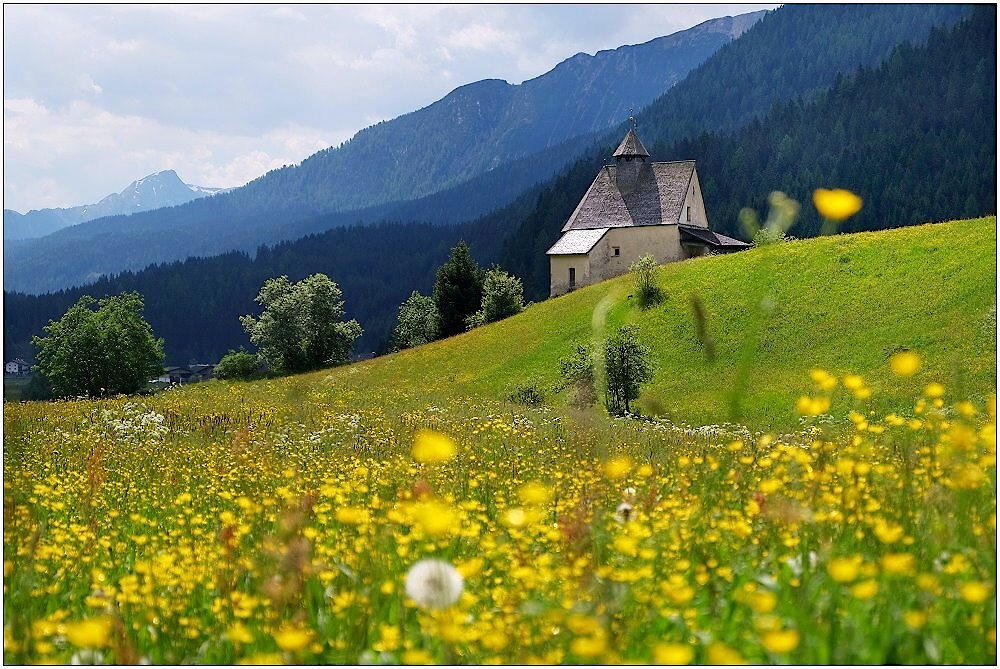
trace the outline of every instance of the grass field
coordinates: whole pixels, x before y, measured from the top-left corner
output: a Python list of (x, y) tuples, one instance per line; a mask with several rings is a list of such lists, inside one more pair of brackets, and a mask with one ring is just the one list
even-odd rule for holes
[[(142, 398), (10, 404), (4, 406), (4, 663), (593, 663), (996, 664), (996, 291), (995, 218), (871, 234), (814, 240), (661, 267), (667, 301), (645, 312), (631, 303), (627, 277), (541, 303), (508, 321), (400, 354), (306, 375), (251, 383), (210, 382)], [(625, 321), (635, 323), (654, 351), (656, 373), (640, 401), (645, 420), (609, 418), (600, 406), (574, 407), (556, 388), (559, 357)], [(527, 382), (546, 392), (545, 403), (531, 408), (504, 400), (511, 387)], [(705, 307), (707, 336), (698, 338), (689, 300), (696, 293)]]

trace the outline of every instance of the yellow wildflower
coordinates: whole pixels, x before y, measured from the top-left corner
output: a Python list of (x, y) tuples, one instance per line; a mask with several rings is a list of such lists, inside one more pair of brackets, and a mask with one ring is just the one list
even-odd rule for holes
[(830, 402), (829, 398), (823, 397), (812, 397), (804, 395), (799, 398), (796, 407), (798, 412), (804, 416), (813, 416), (825, 413), (830, 409)]
[(817, 368), (810, 371), (811, 379), (823, 390), (828, 391), (833, 389), (838, 383), (836, 377), (830, 374), (825, 370)]
[(859, 555), (851, 557), (837, 558), (832, 559), (828, 565), (827, 570), (830, 576), (839, 583), (846, 583), (852, 581), (857, 578), (862, 561)]
[(112, 629), (112, 621), (110, 617), (103, 616), (72, 623), (66, 623), (65, 628), (65, 636), (73, 645), (82, 648), (102, 648), (108, 645)]
[(412, 649), (404, 652), (402, 656), (403, 663), (407, 665), (427, 665), (434, 664), (434, 659), (428, 652), (421, 649)]
[(855, 374), (848, 374), (844, 376), (842, 383), (846, 389), (853, 391), (863, 387), (865, 384), (863, 377)]
[(974, 489), (985, 483), (988, 479), (986, 475), (977, 465), (969, 463), (957, 468), (953, 475), (952, 479), (954, 487), (962, 489)]
[(898, 376), (903, 377), (909, 377), (914, 375), (921, 367), (921, 359), (919, 355), (909, 350), (905, 350), (893, 354), (890, 359), (890, 366), (893, 373)]
[(240, 644), (249, 644), (254, 640), (254, 636), (245, 625), (237, 621), (226, 632), (226, 637), (232, 642)]
[(858, 583), (851, 587), (851, 595), (858, 599), (865, 600), (872, 598), (878, 591), (878, 583), (874, 580), (866, 580)]
[(630, 458), (626, 456), (622, 456), (613, 459), (606, 463), (605, 468), (605, 473), (609, 479), (616, 480), (623, 479), (630, 471), (632, 467), (632, 462)]
[(800, 633), (796, 630), (777, 630), (765, 633), (761, 639), (762, 644), (769, 652), (776, 653), (786, 653), (792, 651), (798, 646), (800, 639)]
[(889, 553), (882, 556), (881, 563), (883, 570), (887, 573), (895, 574), (912, 575), (914, 571), (915, 560), (913, 555), (909, 553)]
[(268, 665), (280, 665), (285, 662), (285, 658), (280, 653), (258, 653), (247, 658), (239, 659), (238, 664), (243, 665), (257, 665), (261, 666)]
[(904, 622), (908, 628), (915, 630), (922, 628), (926, 624), (928, 616), (925, 611), (921, 611), (909, 610), (904, 615)]
[(904, 529), (900, 526), (894, 523), (879, 520), (875, 522), (873, 530), (878, 539), (884, 543), (888, 544), (895, 543), (904, 537)]
[(694, 659), (694, 650), (689, 646), (684, 644), (670, 643), (661, 643), (654, 646), (653, 653), (654, 663), (662, 665), (681, 665), (688, 664)]
[(512, 508), (507, 511), (504, 517), (504, 521), (508, 526), (516, 528), (522, 527), (527, 523), (528, 519), (527, 515), (523, 509), (519, 508)]
[(980, 604), (986, 601), (990, 595), (990, 588), (986, 583), (978, 582), (968, 582), (962, 584), (959, 589), (960, 596), (967, 602), (974, 604)]
[(447, 534), (455, 527), (460, 526), (460, 518), (457, 512), (447, 505), (435, 500), (431, 500), (413, 504), (410, 510), (412, 519), (430, 536), (439, 536)]
[(419, 462), (433, 464), (447, 461), (454, 457), (457, 452), (457, 447), (454, 441), (450, 437), (435, 431), (427, 429), (422, 429), (415, 435), (412, 453), (413, 458)]
[(310, 644), (313, 634), (311, 630), (295, 627), (283, 627), (272, 634), (278, 646), (284, 651), (295, 652), (301, 650)]
[(971, 418), (976, 414), (976, 410), (974, 405), (967, 400), (965, 400), (955, 405), (956, 410), (963, 416), (967, 418)]
[(924, 392), (925, 395), (930, 398), (939, 398), (943, 396), (945, 389), (943, 385), (936, 382), (932, 382), (925, 387)]
[(726, 665), (746, 664), (746, 661), (738, 651), (720, 642), (714, 642), (707, 648), (708, 664)]
[(777, 601), (777, 596), (773, 593), (769, 591), (760, 591), (749, 595), (748, 602), (751, 608), (756, 612), (762, 614), (770, 613), (776, 607)]
[(538, 482), (530, 482), (521, 486), (518, 491), (518, 495), (524, 504), (532, 504), (543, 505), (547, 503), (552, 499), (553, 493), (550, 488)]
[(367, 509), (356, 507), (341, 507), (336, 510), (336, 517), (337, 521), (343, 524), (363, 524), (369, 521), (369, 513)]
[(759, 488), (762, 493), (770, 495), (782, 489), (784, 483), (780, 480), (771, 478), (761, 481)]
[(573, 640), (570, 645), (570, 650), (576, 655), (583, 658), (589, 658), (596, 657), (604, 653), (607, 648), (607, 640), (604, 634), (599, 633), (592, 636), (578, 637)]
[(823, 217), (835, 221), (844, 220), (857, 213), (862, 207), (862, 199), (854, 193), (845, 189), (827, 189), (819, 188), (814, 191), (813, 200), (815, 207)]

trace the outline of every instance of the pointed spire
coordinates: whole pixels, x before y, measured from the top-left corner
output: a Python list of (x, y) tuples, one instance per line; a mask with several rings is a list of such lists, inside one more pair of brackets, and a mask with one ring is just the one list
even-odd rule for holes
[(616, 159), (624, 157), (641, 157), (646, 158), (650, 156), (636, 134), (634, 127), (628, 130), (628, 132), (613, 155)]

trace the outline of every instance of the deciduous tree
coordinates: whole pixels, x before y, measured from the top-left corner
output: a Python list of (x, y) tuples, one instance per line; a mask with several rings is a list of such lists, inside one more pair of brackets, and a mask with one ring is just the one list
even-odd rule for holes
[(259, 354), (275, 372), (294, 373), (342, 363), (348, 360), (354, 342), (362, 333), (362, 327), (354, 320), (343, 322), (344, 304), (340, 287), (324, 274), (316, 273), (294, 284), (285, 276), (270, 279), (265, 282), (255, 300), (265, 308), (259, 318), (244, 314), (240, 319), (251, 340), (258, 348)]
[(98, 301), (87, 295), (81, 297), (58, 322), (52, 320), (44, 329), (49, 336), (34, 336), (32, 342), (39, 348), (37, 369), (50, 381), (53, 394), (58, 397), (75, 396), (104, 396), (135, 393), (143, 389), (148, 381), (163, 373), (163, 340), (154, 338), (151, 326), (143, 318), (144, 301), (141, 295), (135, 292), (104, 298)]
[(400, 305), (396, 326), (393, 335), (393, 346), (396, 351), (427, 343), (436, 339), (438, 331), (438, 311), (433, 298), (421, 294), (417, 291), (413, 291), (410, 297)]
[(220, 361), (215, 367), (214, 374), (217, 378), (228, 380), (249, 380), (259, 375), (261, 366), (258, 356), (246, 351), (241, 347), (239, 351), (231, 349)]
[(638, 398), (641, 385), (652, 378), (652, 367), (650, 357), (650, 349), (639, 341), (637, 328), (633, 325), (624, 325), (605, 341), (604, 347), (606, 382), (607, 386), (606, 399), (609, 412), (616, 415), (630, 414), (630, 401)]
[(482, 306), (478, 311), (467, 319), (467, 325), (469, 329), (482, 325), (498, 321), (521, 312), (524, 308), (523, 290), (523, 283), (520, 279), (509, 274), (499, 267), (495, 266), (486, 272), (483, 284)]

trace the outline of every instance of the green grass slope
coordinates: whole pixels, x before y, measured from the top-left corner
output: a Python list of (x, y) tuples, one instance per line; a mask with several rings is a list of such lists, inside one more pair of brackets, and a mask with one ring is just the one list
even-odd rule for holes
[[(349, 374), (351, 386), (420, 388), (430, 397), (461, 395), (500, 397), (514, 384), (534, 381), (548, 388), (559, 381), (558, 359), (571, 351), (574, 343), (598, 340), (609, 327), (635, 322), (653, 352), (655, 375), (638, 402), (641, 412), (693, 425), (739, 422), (759, 430), (790, 429), (798, 425), (795, 401), (813, 390), (809, 372), (817, 366), (839, 376), (860, 373), (874, 394), (864, 406), (881, 411), (907, 408), (924, 385), (933, 379), (945, 384), (951, 397), (985, 397), (996, 389), (996, 218), (992, 217), (797, 241), (725, 256), (700, 258), (662, 266), (659, 277), (667, 299), (651, 309), (641, 310), (630, 297), (632, 282), (627, 275), (534, 305), (516, 317), (442, 341), (323, 374), (334, 382)], [(893, 377), (886, 362), (892, 353), (903, 348), (917, 351), (924, 361), (920, 372), (909, 380)], [(705, 340), (712, 339), (713, 356), (699, 338), (691, 298), (697, 296), (705, 312)], [(546, 402), (558, 405), (566, 398), (552, 392)]]

